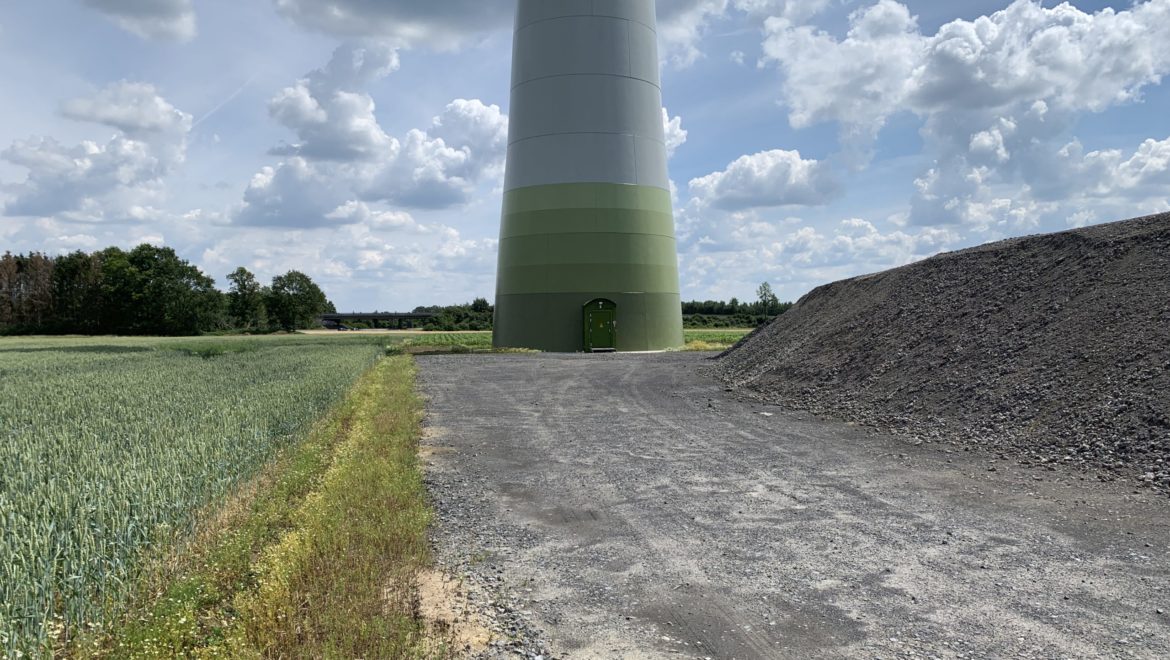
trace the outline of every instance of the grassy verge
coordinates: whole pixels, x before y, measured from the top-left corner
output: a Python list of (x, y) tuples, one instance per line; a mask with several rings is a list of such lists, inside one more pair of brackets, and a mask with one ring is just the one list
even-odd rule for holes
[[(436, 352), (507, 352), (492, 349), (490, 333), (430, 333), (411, 336), (397, 337), (388, 342), (389, 346), (398, 347), (405, 352), (415, 353)], [(721, 328), (717, 329), (684, 329), (685, 351), (720, 351), (730, 347), (751, 331), (750, 329), (733, 329)]]
[(227, 504), (205, 519), (194, 541), (157, 565), (131, 615), (108, 632), (91, 636), (72, 650), (78, 656), (157, 658), (182, 656), (247, 658), (406, 657), (421, 655), (424, 632), (413, 611), (414, 577), (429, 561), (425, 531), (430, 517), (416, 455), (420, 403), (413, 390), (414, 364), (409, 356), (386, 357), (360, 379), (343, 402), (318, 424), (307, 441), (292, 449)]
[(729, 348), (752, 330), (749, 329), (719, 329), (684, 329), (685, 350), (692, 351), (721, 351)]
[[(381, 343), (392, 351), (414, 354), (433, 353), (444, 353), (517, 352), (509, 349), (493, 349), (491, 332), (419, 332), (383, 334), (340, 333), (339, 335), (321, 334), (308, 335), (297, 341), (314, 342), (363, 341)], [(752, 328), (685, 328), (684, 333), (684, 351), (723, 351), (751, 332)]]
[(388, 345), (397, 346), (406, 352), (414, 353), (443, 352), (468, 353), (473, 352), (488, 352), (493, 350), (491, 332), (436, 333), (415, 334), (392, 338)]

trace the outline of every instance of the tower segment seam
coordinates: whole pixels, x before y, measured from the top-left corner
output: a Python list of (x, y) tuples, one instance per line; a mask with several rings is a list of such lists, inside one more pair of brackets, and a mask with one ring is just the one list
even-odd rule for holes
[(521, 86), (540, 81), (564, 77), (578, 77), (585, 76), (608, 77), (627, 79), (644, 83), (658, 89), (661, 94), (661, 84), (636, 76), (602, 72), (595, 73), (585, 72), (578, 72), (576, 73), (561, 73), (553, 74), (531, 78), (515, 84), (510, 89), (514, 91)]
[(592, 13), (590, 14), (575, 14), (551, 17), (536, 20), (519, 27), (516, 32), (525, 30), (532, 26), (555, 21), (576, 18), (606, 18), (623, 21), (630, 23), (634, 23), (645, 27), (657, 35), (657, 31), (656, 27), (637, 20), (626, 17)]
[[(665, 146), (665, 140), (651, 136), (625, 131), (558, 131), (519, 138), (508, 143), (509, 146), (531, 140), (554, 136), (567, 135), (607, 135), (624, 136), (645, 139)], [(643, 185), (642, 184), (634, 184), (623, 184), (626, 185)]]

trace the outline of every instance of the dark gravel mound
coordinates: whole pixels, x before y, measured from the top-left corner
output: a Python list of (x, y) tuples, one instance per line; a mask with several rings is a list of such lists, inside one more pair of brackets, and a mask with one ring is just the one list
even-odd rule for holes
[(941, 255), (904, 267), (821, 286), (804, 297), (791, 310), (723, 354), (715, 370), (729, 384), (758, 397), (934, 441), (979, 445), (1021, 458), (1024, 464), (1067, 462), (1127, 474), (1149, 484), (1170, 487), (1170, 213), (1065, 232), (1010, 240)]

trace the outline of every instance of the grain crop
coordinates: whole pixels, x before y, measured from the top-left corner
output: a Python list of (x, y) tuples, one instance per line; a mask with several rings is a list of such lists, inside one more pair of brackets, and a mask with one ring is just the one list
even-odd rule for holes
[(146, 553), (179, 540), (190, 528), (198, 511), (227, 494), (302, 435), (380, 355), (380, 347), (364, 343), (306, 344), (259, 342), (201, 350), (162, 341), (0, 340), (0, 649), (5, 657), (36, 656), (77, 632), (79, 626), (97, 625), (111, 617), (135, 586), (136, 571)]

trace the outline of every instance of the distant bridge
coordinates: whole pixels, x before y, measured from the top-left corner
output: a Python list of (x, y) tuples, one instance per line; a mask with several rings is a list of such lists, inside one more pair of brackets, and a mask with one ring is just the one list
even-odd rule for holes
[(433, 318), (437, 315), (433, 313), (390, 313), (374, 312), (370, 313), (323, 314), (319, 318), (323, 325), (334, 328), (342, 326), (348, 321), (366, 322), (381, 321), (395, 321), (398, 328), (413, 327), (414, 322)]

